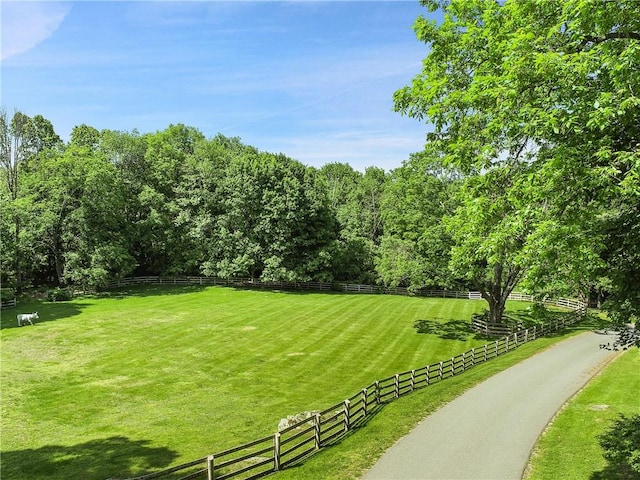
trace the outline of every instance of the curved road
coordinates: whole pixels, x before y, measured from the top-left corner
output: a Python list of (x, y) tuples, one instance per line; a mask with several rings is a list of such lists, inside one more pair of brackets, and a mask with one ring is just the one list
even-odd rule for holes
[(614, 342), (615, 337), (588, 332), (568, 339), (486, 380), (424, 419), (415, 429), (387, 451), (362, 479), (369, 480), (437, 480), (449, 479), (478, 480), (521, 479), (536, 440), (557, 411), (605, 365), (619, 353), (598, 347), (601, 343)]

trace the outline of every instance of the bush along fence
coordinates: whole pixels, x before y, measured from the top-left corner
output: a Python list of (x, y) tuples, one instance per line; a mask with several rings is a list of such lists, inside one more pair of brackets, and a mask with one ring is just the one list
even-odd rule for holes
[[(321, 411), (311, 411), (283, 419), (274, 434), (170, 468), (126, 480), (143, 480), (162, 479), (183, 480), (194, 479), (221, 480), (235, 478), (245, 480), (261, 478), (301, 462), (321, 449), (340, 442), (346, 435), (362, 426), (384, 405), (412, 392), (460, 374), (473, 367), (517, 348), (523, 344), (557, 331), (575, 323), (582, 318), (586, 310), (586, 305), (579, 301), (563, 299), (552, 303), (574, 310), (548, 323), (512, 333), (448, 359), (419, 368), (403, 372), (375, 381), (350, 397)], [(109, 288), (142, 283), (223, 285), (240, 287), (291, 288), (310, 290), (336, 290), (336, 285), (323, 283), (290, 284), (281, 282), (260, 282), (244, 279), (224, 279), (192, 277), (184, 278), (138, 277), (110, 283)], [(477, 292), (427, 291), (430, 296), (444, 296), (454, 298), (476, 298)], [(393, 293), (389, 291), (369, 291), (368, 286), (351, 286), (343, 290), (364, 293)], [(526, 295), (514, 294), (513, 300), (534, 300)]]

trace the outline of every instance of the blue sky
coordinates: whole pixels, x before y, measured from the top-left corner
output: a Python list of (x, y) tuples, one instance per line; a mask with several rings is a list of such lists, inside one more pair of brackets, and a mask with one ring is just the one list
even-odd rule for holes
[(58, 134), (66, 141), (74, 125), (86, 124), (101, 129), (154, 132), (177, 122), (196, 127), (208, 138), (220, 134), (240, 137), (242, 141), (264, 151), (281, 152), (308, 165), (319, 167), (330, 162), (345, 162), (362, 171), (369, 165), (389, 170), (398, 167), (413, 152), (422, 150), (428, 126), (392, 111), (392, 93), (408, 83), (419, 70), (428, 48), (417, 40), (411, 26), (418, 15), (431, 15), (416, 1), (231, 1), (153, 2), (149, 1), (1, 2), (2, 34), (2, 104), (10, 114), (17, 109), (31, 116), (39, 114), (51, 120)]

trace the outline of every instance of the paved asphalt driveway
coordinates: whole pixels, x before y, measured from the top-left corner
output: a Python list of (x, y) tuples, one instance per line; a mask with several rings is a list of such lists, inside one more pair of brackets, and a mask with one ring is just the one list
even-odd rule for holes
[(402, 480), (453, 479), (478, 480), (521, 479), (531, 451), (539, 435), (562, 405), (618, 353), (599, 348), (600, 343), (614, 342), (615, 337), (588, 332), (568, 339), (486, 380), (423, 420), (414, 430), (386, 452), (363, 478), (367, 480)]

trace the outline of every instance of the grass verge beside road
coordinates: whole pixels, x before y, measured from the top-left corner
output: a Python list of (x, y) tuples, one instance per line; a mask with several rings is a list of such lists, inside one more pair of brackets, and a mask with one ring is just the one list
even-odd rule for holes
[(640, 410), (640, 349), (632, 348), (622, 354), (613, 361), (561, 410), (538, 441), (530, 462), (527, 480), (548, 480), (560, 478), (568, 480), (613, 480), (620, 477), (602, 456), (602, 450), (597, 437), (605, 431), (620, 414), (637, 414)]
[(359, 478), (375, 463), (378, 458), (400, 438), (410, 432), (418, 422), (475, 385), (566, 338), (584, 332), (579, 328), (574, 328), (551, 337), (542, 338), (526, 344), (507, 354), (474, 367), (463, 374), (428, 387), (401, 398), (387, 405), (363, 428), (356, 431), (342, 442), (321, 452), (297, 467), (282, 471), (271, 477), (275, 480), (351, 480)]

